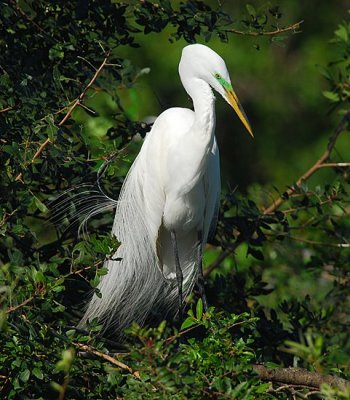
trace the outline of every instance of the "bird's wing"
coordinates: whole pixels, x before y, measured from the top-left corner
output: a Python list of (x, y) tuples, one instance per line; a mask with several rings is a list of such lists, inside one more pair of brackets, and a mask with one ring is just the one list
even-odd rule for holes
[(209, 157), (206, 171), (204, 175), (204, 184), (206, 199), (206, 205), (204, 225), (204, 243), (209, 238), (213, 237), (215, 233), (219, 210), (220, 192), (221, 188), (220, 175), (220, 164), (219, 151), (216, 140), (215, 138), (214, 141), (213, 146)]

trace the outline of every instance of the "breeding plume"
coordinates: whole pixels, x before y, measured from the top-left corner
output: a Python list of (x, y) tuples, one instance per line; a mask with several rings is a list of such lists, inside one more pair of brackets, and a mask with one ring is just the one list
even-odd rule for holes
[(121, 243), (114, 257), (121, 261), (107, 261), (108, 274), (104, 276), (99, 286), (102, 297), (94, 295), (80, 325), (95, 318), (119, 331), (135, 321), (142, 324), (150, 313), (157, 311), (167, 315), (175, 315), (177, 311), (182, 309), (184, 300), (196, 282), (206, 305), (203, 286), (202, 251), (209, 235), (215, 228), (219, 204), (220, 180), (219, 153), (215, 137), (215, 100), (212, 89), (221, 95), (233, 108), (249, 133), (253, 136), (248, 120), (233, 89), (225, 63), (219, 55), (205, 45), (196, 44), (187, 46), (183, 49), (179, 67), (179, 72), (182, 84), (193, 101), (194, 111), (184, 108), (171, 108), (165, 111), (157, 118), (127, 176), (118, 199), (112, 232)]

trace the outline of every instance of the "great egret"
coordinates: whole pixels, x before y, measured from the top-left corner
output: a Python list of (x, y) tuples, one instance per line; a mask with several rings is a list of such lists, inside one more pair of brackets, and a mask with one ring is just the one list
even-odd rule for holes
[(141, 149), (126, 178), (118, 200), (112, 233), (122, 242), (115, 255), (120, 261), (107, 261), (108, 274), (102, 278), (98, 288), (102, 296), (94, 295), (81, 322), (81, 326), (95, 318), (104, 323), (106, 327), (111, 325), (119, 331), (133, 322), (143, 323), (151, 311), (158, 310), (175, 315), (176, 311), (182, 309), (185, 296), (189, 294), (196, 281), (206, 306), (203, 284), (202, 252), (210, 231), (215, 230), (219, 200), (220, 178), (219, 153), (215, 136), (215, 98), (211, 89), (216, 90), (233, 108), (249, 133), (253, 136), (247, 117), (233, 89), (225, 63), (219, 55), (205, 45), (193, 44), (183, 49), (179, 67), (179, 73), (183, 86), (193, 101), (194, 111), (184, 108), (170, 108), (159, 116), (145, 139)]

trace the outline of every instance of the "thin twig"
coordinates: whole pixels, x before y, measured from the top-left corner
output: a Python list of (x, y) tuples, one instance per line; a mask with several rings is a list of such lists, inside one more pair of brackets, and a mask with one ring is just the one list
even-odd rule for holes
[(276, 232), (273, 234), (265, 233), (266, 236), (273, 237), (278, 236), (282, 236), (291, 240), (316, 246), (328, 247), (343, 248), (350, 248), (350, 243), (334, 243), (324, 242), (306, 239), (289, 235), (282, 232)]
[(59, 122), (58, 126), (62, 126), (69, 118), (76, 107), (80, 105), (80, 103), (83, 99), (85, 96), (87, 91), (89, 90), (96, 80), (105, 66), (107, 62), (109, 57), (109, 53), (108, 52), (105, 58), (100, 66), (96, 71), (93, 77), (84, 90), (76, 100), (63, 119)]
[[(335, 130), (329, 141), (328, 146), (326, 150), (322, 155), (309, 170), (304, 173), (297, 181), (294, 186), (289, 188), (286, 192), (285, 196), (281, 196), (275, 200), (272, 204), (263, 211), (264, 214), (270, 214), (277, 210), (284, 201), (298, 189), (302, 186), (302, 183), (309, 179), (311, 176), (321, 168), (326, 166), (334, 148), (338, 138), (340, 134), (349, 122), (350, 118), (350, 109), (344, 116), (339, 124)], [(347, 163), (341, 163), (344, 164), (349, 164)]]
[(210, 275), (211, 272), (215, 269), (233, 252), (238, 245), (236, 244), (232, 246), (230, 246), (221, 253), (220, 254), (203, 272), (203, 274), (205, 278)]
[(4, 312), (7, 314), (11, 313), (17, 310), (26, 305), (32, 301), (34, 300), (35, 296), (32, 296), (28, 298), (21, 303), (15, 306), (9, 308)]
[(296, 389), (310, 389), (310, 386), (306, 385), (294, 384), (283, 384), (283, 385), (275, 389), (273, 389), (274, 392), (278, 392), (291, 388)]
[(14, 108), (10, 106), (6, 108), (0, 110), (0, 113), (4, 113), (9, 111), (13, 109)]
[(290, 31), (295, 31), (295, 30), (300, 28), (300, 25), (305, 21), (303, 20), (300, 21), (289, 26), (285, 28), (279, 29), (277, 29), (273, 31), (242, 31), (234, 29), (230, 29), (224, 31), (230, 33), (239, 34), (237, 35), (254, 36), (274, 36)]
[[(35, 154), (34, 155), (31, 161), (32, 164), (38, 156), (39, 156), (46, 146), (50, 143), (50, 139), (48, 137), (39, 147)], [(16, 179), (17, 181), (17, 178)]]
[(92, 70), (96, 71), (96, 67), (89, 61), (85, 58), (81, 56), (76, 56), (86, 62), (92, 69)]
[(194, 329), (199, 327), (199, 325), (194, 325), (177, 333), (177, 334), (171, 336), (166, 339), (165, 342), (168, 344), (172, 343), (173, 341), (185, 334), (193, 330)]
[(319, 165), (319, 168), (329, 167), (342, 168), (346, 168), (350, 167), (350, 163), (346, 163), (340, 162), (342, 163), (324, 163)]
[(112, 364), (117, 366), (122, 369), (126, 370), (137, 378), (140, 379), (140, 375), (138, 371), (135, 371), (130, 367), (124, 363), (109, 355), (101, 352), (88, 345), (80, 343), (74, 342), (72, 342), (73, 345), (78, 348), (96, 356), (105, 360)]
[(285, 215), (288, 214), (298, 211), (311, 208), (314, 207), (322, 206), (326, 204), (333, 203), (337, 198), (336, 194), (335, 196), (331, 196), (326, 200), (318, 202), (320, 203), (303, 206), (295, 207), (287, 209), (284, 209), (283, 212)]

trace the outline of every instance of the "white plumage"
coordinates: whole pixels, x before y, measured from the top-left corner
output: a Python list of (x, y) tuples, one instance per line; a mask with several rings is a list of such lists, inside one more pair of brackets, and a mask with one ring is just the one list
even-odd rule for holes
[(197, 44), (184, 47), (179, 67), (182, 84), (193, 101), (194, 111), (183, 108), (171, 108), (162, 113), (156, 120), (126, 178), (118, 200), (112, 232), (122, 244), (114, 256), (122, 260), (105, 262), (109, 272), (102, 280), (99, 286), (102, 297), (94, 295), (81, 322), (84, 326), (87, 321), (96, 318), (104, 322), (106, 327), (112, 325), (119, 331), (135, 321), (142, 324), (152, 311), (175, 314), (179, 307), (179, 292), (181, 301), (190, 292), (201, 273), (201, 254), (210, 230), (215, 228), (219, 200), (220, 182), (219, 154), (214, 133), (215, 127), (215, 115), (213, 89), (220, 93), (232, 106), (248, 130), (252, 134), (248, 121), (232, 88), (226, 66), (222, 58), (206, 46)]

